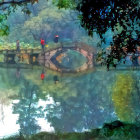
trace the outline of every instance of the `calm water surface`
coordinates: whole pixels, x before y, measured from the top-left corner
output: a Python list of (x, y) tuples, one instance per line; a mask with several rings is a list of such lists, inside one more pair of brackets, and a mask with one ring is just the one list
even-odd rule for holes
[(140, 99), (139, 95), (140, 91), (140, 76), (139, 71), (107, 71), (99, 68), (94, 71), (89, 73), (72, 75), (70, 74), (60, 74), (44, 69), (45, 73), (45, 77), (44, 80), (41, 80), (40, 75), (42, 73), (42, 69), (33, 69), (29, 70), (21, 69), (0, 68), (0, 137), (12, 135), (20, 132), (26, 135), (37, 133), (41, 131), (48, 131), (75, 132), (79, 132), (92, 129), (101, 127), (106, 122), (110, 122), (116, 120), (121, 120), (127, 122), (132, 122), (136, 121), (136, 116), (139, 116)]

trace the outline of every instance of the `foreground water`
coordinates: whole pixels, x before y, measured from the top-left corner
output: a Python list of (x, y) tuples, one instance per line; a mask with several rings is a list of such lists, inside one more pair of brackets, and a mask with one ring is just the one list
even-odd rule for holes
[(59, 131), (64, 132), (81, 132), (83, 131), (101, 127), (106, 122), (111, 122), (115, 120), (119, 120), (132, 123), (135, 122), (139, 115), (140, 99), (140, 76), (139, 71), (111, 71), (107, 72), (104, 68), (99, 69), (99, 68), (89, 73), (79, 74), (74, 75), (70, 74), (60, 74), (44, 69), (45, 73), (45, 77), (44, 80), (41, 80), (40, 75), (42, 73), (42, 69), (28, 69), (30, 70), (18, 69), (0, 68), (0, 137), (9, 136), (20, 132), (25, 135), (28, 135), (40, 132), (41, 131), (55, 132)]

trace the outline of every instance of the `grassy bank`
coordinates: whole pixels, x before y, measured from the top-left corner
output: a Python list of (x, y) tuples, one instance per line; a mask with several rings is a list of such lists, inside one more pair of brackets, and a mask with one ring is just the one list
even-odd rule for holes
[(29, 136), (25, 136), (21, 134), (16, 136), (0, 139), (3, 140), (139, 140), (140, 138), (140, 124), (129, 124), (123, 123), (119, 121), (115, 121), (113, 122), (108, 124), (104, 124), (103, 128), (99, 129), (94, 129), (88, 132), (78, 133), (53, 133), (43, 132), (33, 135)]

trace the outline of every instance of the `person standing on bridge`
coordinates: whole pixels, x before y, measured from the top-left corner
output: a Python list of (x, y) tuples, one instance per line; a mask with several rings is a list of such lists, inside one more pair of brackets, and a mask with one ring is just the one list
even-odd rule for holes
[(16, 49), (19, 53), (20, 49), (20, 43), (18, 39), (16, 42)]
[(40, 41), (42, 48), (42, 49), (44, 52), (45, 40), (41, 39), (41, 43)]
[(59, 37), (58, 35), (55, 35), (54, 40), (55, 43), (58, 43), (59, 39), (58, 41)]

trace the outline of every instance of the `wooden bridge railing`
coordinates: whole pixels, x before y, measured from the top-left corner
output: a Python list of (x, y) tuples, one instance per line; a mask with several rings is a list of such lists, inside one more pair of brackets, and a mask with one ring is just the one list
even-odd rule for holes
[(7, 50), (0, 50), (0, 54), (7, 54), (5, 53), (9, 54), (13, 53), (12, 54), (22, 53), (20, 54), (25, 53), (30, 53), (41, 52), (41, 49), (20, 49), (20, 51), (14, 50), (15, 49), (10, 50), (6, 49)]

